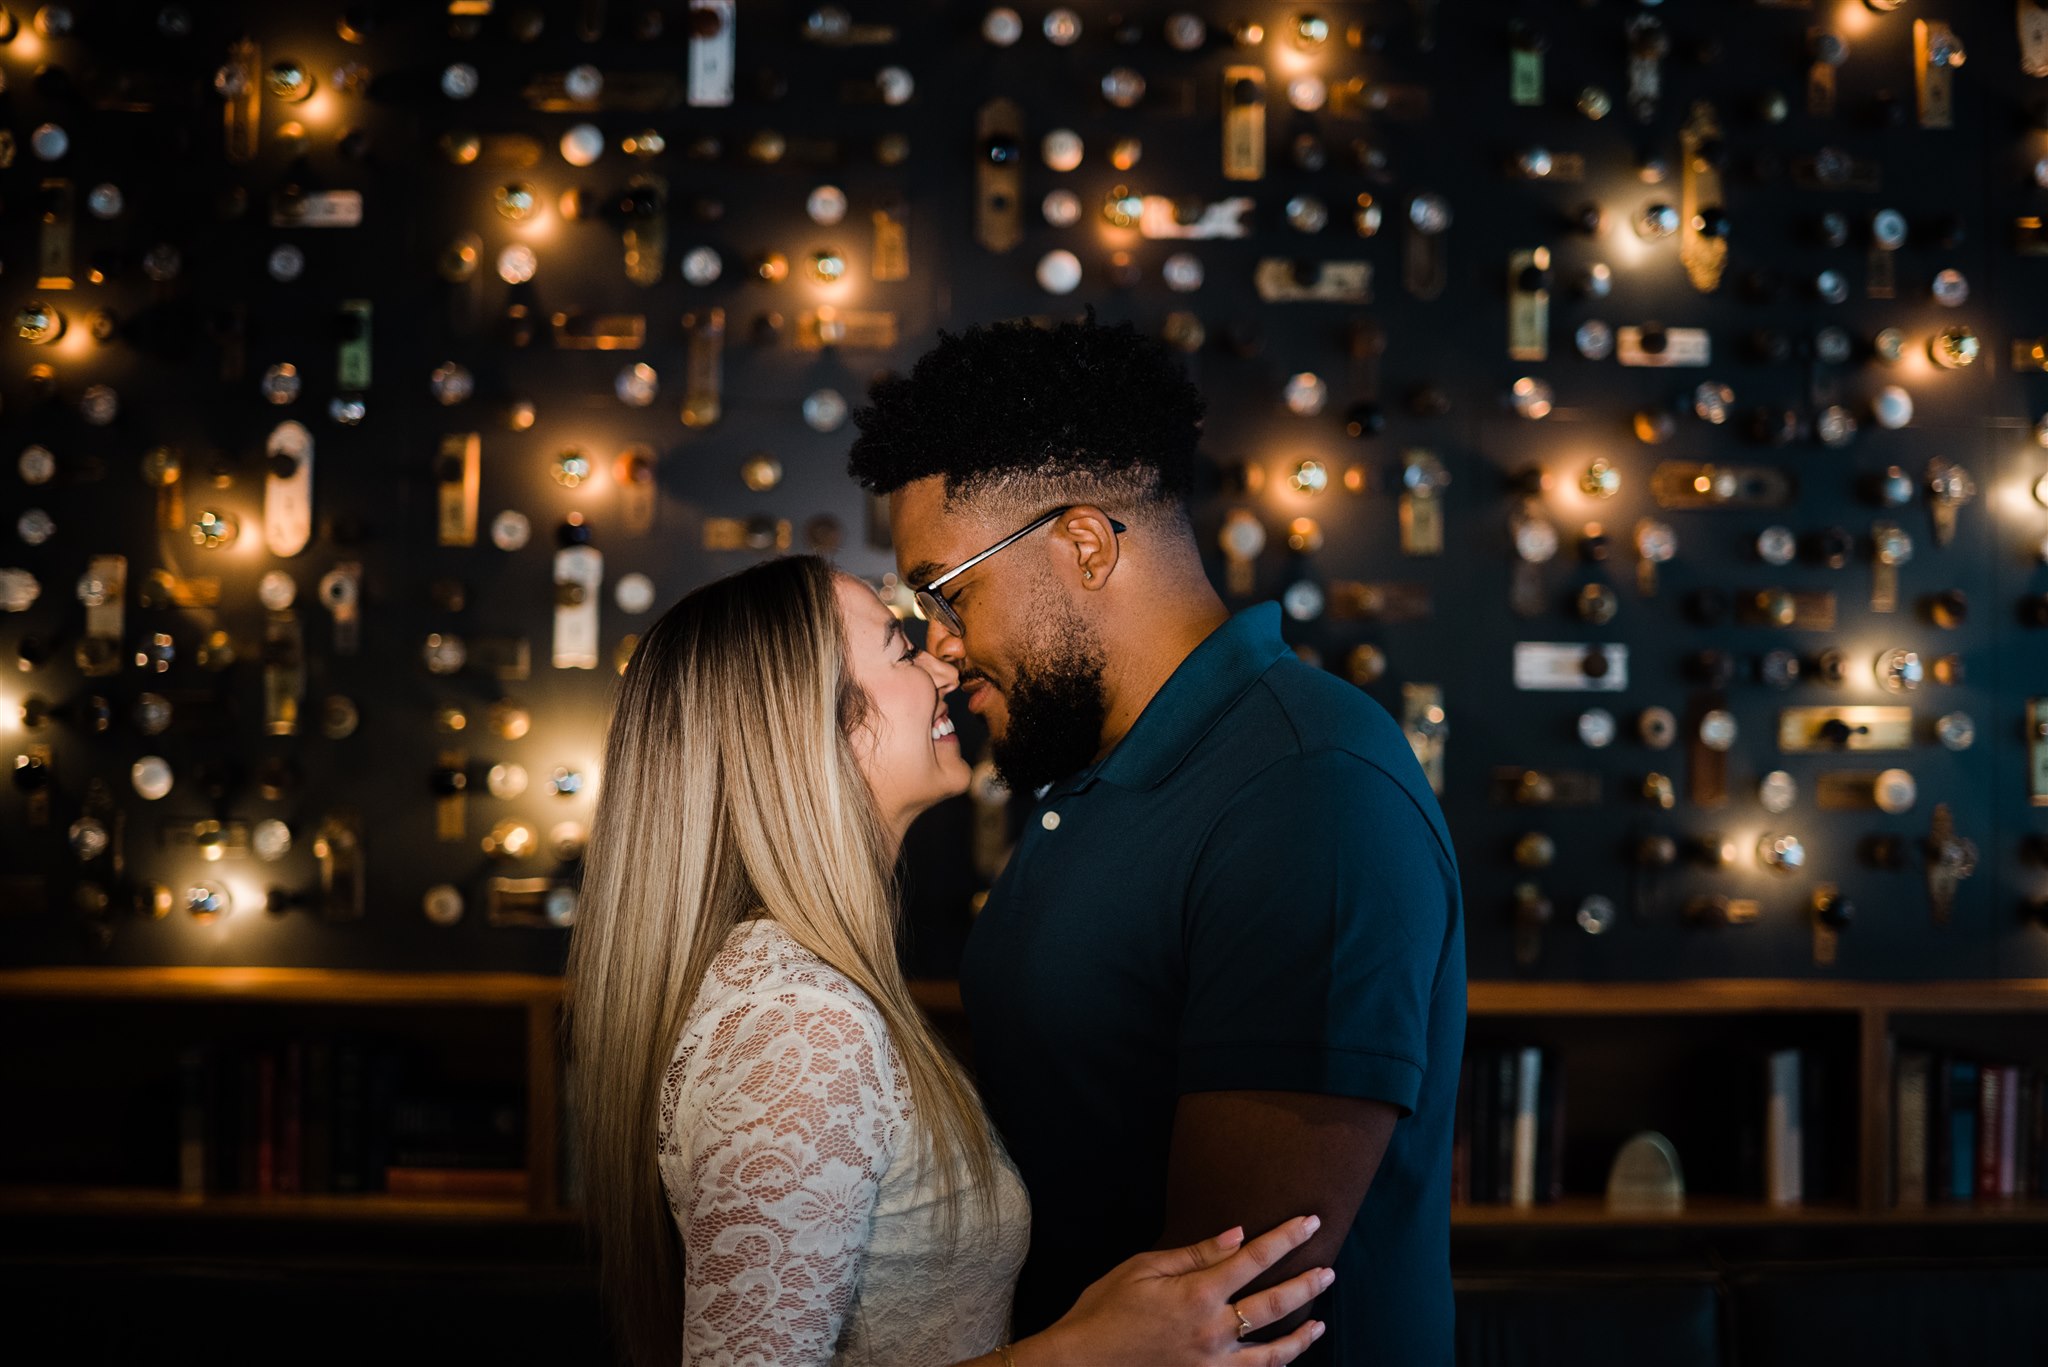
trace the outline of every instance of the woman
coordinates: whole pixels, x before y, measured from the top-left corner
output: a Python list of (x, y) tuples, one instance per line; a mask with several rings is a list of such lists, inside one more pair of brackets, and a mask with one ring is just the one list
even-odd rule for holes
[(811, 557), (770, 561), (690, 594), (647, 631), (620, 683), (569, 958), (574, 1113), (582, 1144), (585, 1213), (599, 1246), (607, 1298), (636, 1365), (688, 1363), (1023, 1367), (1110, 1363), (1288, 1363), (1322, 1332), (1313, 1320), (1269, 1345), (1238, 1340), (1303, 1306), (1334, 1277), (1322, 1268), (1232, 1303), (1230, 1296), (1313, 1232), (1314, 1220), (1294, 1220), (1247, 1244), (1238, 1230), (1189, 1248), (1138, 1255), (1103, 1277), (1051, 1329), (1012, 1345), (1004, 1341), (1012, 1284), (1029, 1239), (1026, 1197), (968, 1082), (915, 1006), (896, 960), (893, 873), (902, 838), (913, 817), (969, 782), (942, 698), (958, 684), (952, 668), (915, 648), (870, 588)]

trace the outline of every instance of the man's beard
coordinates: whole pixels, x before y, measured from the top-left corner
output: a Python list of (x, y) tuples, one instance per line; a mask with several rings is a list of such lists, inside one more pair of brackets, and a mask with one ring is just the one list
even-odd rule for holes
[(1018, 667), (1004, 696), (1007, 724), (1000, 739), (992, 739), (991, 756), (1000, 776), (1013, 791), (1032, 792), (1078, 771), (1093, 761), (1099, 749), (1108, 706), (1103, 684), (1104, 658), (1080, 621), (1071, 618), (1056, 629), (1055, 641), (1028, 663)]

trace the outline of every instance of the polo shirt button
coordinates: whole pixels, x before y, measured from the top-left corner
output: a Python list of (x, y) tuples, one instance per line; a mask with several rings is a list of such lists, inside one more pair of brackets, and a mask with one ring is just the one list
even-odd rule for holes
[(1046, 811), (1041, 818), (1041, 826), (1048, 831), (1056, 830), (1059, 826), (1061, 819), (1057, 811)]

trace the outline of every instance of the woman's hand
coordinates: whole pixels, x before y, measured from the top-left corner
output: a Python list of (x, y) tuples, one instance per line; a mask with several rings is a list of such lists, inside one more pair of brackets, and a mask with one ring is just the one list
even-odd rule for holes
[(1335, 1281), (1334, 1271), (1316, 1267), (1277, 1285), (1233, 1301), (1238, 1291), (1312, 1236), (1321, 1222), (1311, 1216), (1294, 1219), (1247, 1243), (1241, 1228), (1188, 1247), (1138, 1254), (1115, 1268), (1083, 1292), (1072, 1309), (1049, 1329), (1014, 1345), (1016, 1367), (1093, 1367), (1109, 1363), (1148, 1367), (1200, 1367), (1227, 1362), (1235, 1367), (1278, 1367), (1295, 1359), (1322, 1334), (1324, 1325), (1312, 1319), (1270, 1343), (1242, 1342), (1239, 1335), (1274, 1324), (1307, 1304)]

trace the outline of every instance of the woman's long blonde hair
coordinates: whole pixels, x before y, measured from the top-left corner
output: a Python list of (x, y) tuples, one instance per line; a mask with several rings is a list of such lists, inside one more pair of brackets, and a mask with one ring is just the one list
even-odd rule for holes
[(583, 1213), (599, 1254), (604, 1295), (634, 1367), (676, 1363), (682, 1336), (682, 1245), (661, 1185), (657, 1157), (660, 1085), (707, 967), (741, 919), (762, 912), (872, 999), (902, 1060), (942, 1183), (960, 1157), (985, 1201), (993, 1185), (993, 1144), (977, 1096), (912, 999), (896, 954), (895, 855), (855, 756), (869, 701), (850, 675), (832, 568), (813, 556), (774, 560), (700, 588), (671, 608), (642, 638), (618, 686), (567, 965), (570, 1124), (580, 1145)]

